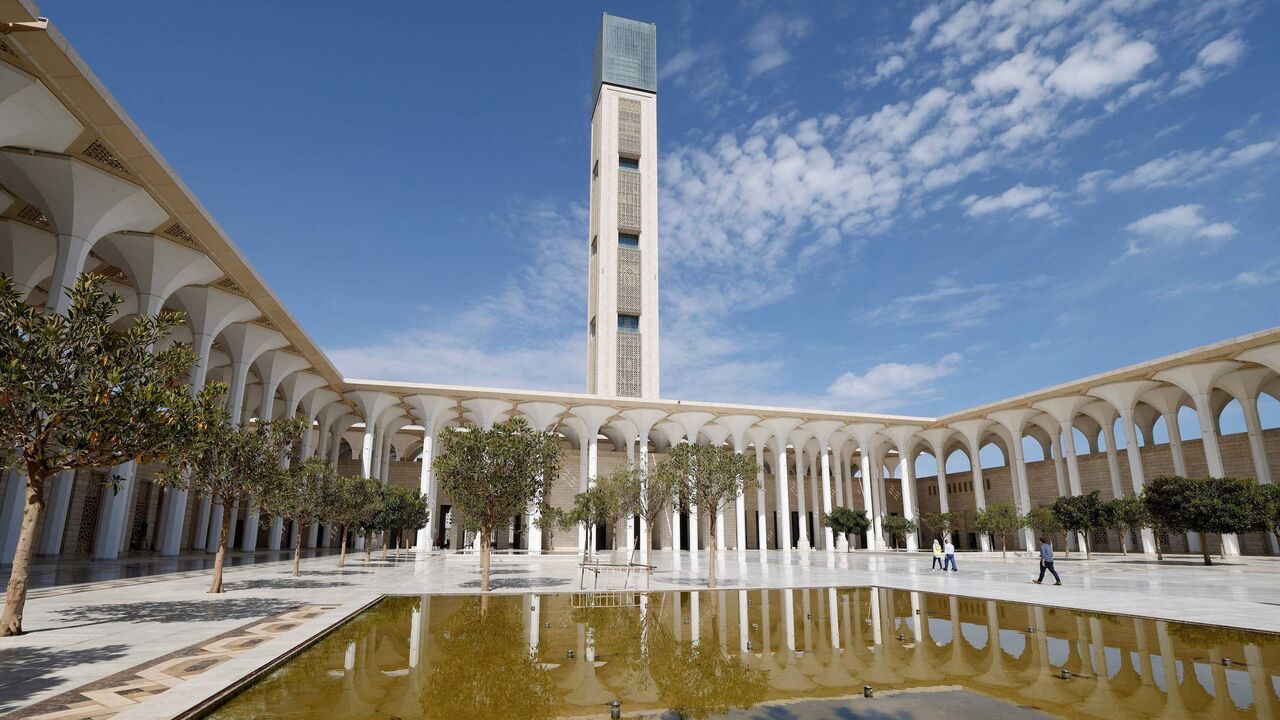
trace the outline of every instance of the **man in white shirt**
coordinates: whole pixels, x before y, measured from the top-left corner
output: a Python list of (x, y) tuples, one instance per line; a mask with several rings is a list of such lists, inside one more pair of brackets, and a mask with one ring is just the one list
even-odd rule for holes
[(944, 572), (949, 564), (952, 571), (957, 571), (955, 556), (955, 547), (949, 536), (945, 541), (944, 550), (945, 560), (943, 568)]

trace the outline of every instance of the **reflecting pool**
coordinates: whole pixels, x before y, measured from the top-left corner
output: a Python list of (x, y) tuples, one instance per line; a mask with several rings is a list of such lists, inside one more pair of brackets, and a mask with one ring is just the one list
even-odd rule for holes
[(508, 718), (609, 717), (615, 699), (623, 717), (752, 718), (960, 717), (1007, 718), (1273, 718), (1280, 712), (1280, 636), (1038, 606), (866, 587), (697, 592), (390, 597), (357, 615), (211, 713), (214, 718)]

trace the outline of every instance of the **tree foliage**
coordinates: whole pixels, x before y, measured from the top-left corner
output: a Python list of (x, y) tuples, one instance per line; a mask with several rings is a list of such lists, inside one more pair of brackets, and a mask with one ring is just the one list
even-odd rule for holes
[(1160, 476), (1149, 481), (1143, 491), (1143, 501), (1150, 513), (1153, 524), (1167, 531), (1194, 532), (1200, 535), (1204, 565), (1212, 565), (1207, 539), (1208, 534), (1231, 534), (1265, 529), (1266, 498), (1256, 482), (1250, 479), (1222, 478), (1189, 479), (1177, 476)]
[(433, 464), (441, 487), (453, 500), (464, 521), (478, 527), (481, 550), (481, 590), (487, 592), (489, 584), (490, 547), (494, 530), (533, 504), (541, 503), (546, 490), (560, 475), (560, 450), (558, 438), (550, 433), (533, 430), (522, 416), (495, 424), (489, 431), (469, 425), (463, 429), (447, 428), (441, 434), (442, 447)]
[(897, 550), (897, 536), (903, 536), (904, 537), (917, 531), (917, 526), (915, 522), (899, 515), (888, 515), (883, 517), (882, 522), (882, 528), (883, 532), (891, 537), (892, 541), (892, 547)]
[(197, 425), (183, 446), (174, 452), (168, 469), (157, 474), (158, 482), (164, 486), (187, 488), (198, 494), (215, 499), (222, 507), (222, 519), (210, 593), (223, 593), (222, 575), (233, 510), (242, 501), (257, 498), (270, 498), (282, 493), (290, 483), (290, 474), (283, 464), (284, 455), (302, 433), (303, 424), (300, 418), (281, 419), (242, 426), (234, 424), (222, 401), (223, 388), (215, 383), (201, 392), (197, 399)]
[[(1104, 515), (1107, 520), (1107, 526), (1118, 531), (1124, 535), (1134, 532), (1138, 532), (1152, 525), (1151, 515), (1142, 497), (1131, 495), (1110, 500), (1104, 504)], [(1121, 542), (1122, 552), (1127, 555), (1126, 543)]]
[(4, 466), (14, 465), (27, 478), (23, 514), (0, 624), (0, 636), (21, 634), (31, 557), (45, 504), (46, 482), (59, 472), (91, 467), (110, 467), (130, 461), (143, 462), (163, 460), (183, 444), (192, 427), (193, 401), (183, 379), (195, 358), (188, 344), (174, 343), (162, 347), (172, 330), (184, 321), (181, 313), (163, 312), (155, 317), (138, 317), (122, 332), (111, 323), (121, 302), (119, 295), (106, 293), (102, 276), (83, 274), (69, 290), (70, 304), (65, 316), (26, 305), (9, 277), (0, 275), (0, 458)]
[(554, 539), (556, 531), (565, 526), (567, 513), (560, 507), (544, 502), (539, 507), (539, 514), (533, 522), (535, 527), (542, 531), (545, 545), (549, 547), (554, 547)]
[(374, 510), (381, 490), (381, 483), (376, 479), (357, 476), (346, 476), (337, 479), (329, 488), (330, 492), (325, 499), (326, 519), (340, 526), (340, 546), (339, 567), (344, 567), (347, 544), (348, 532), (364, 524), (368, 515)]
[(584, 562), (591, 554), (595, 544), (594, 533), (597, 526), (602, 525), (609, 527), (620, 516), (621, 511), (611, 488), (599, 483), (597, 485), (575, 495), (572, 508), (563, 514), (561, 526), (566, 529), (582, 527), (584, 540), (583, 555)]
[(948, 536), (953, 533), (959, 532), (963, 525), (964, 515), (958, 512), (926, 512), (921, 515), (921, 524), (931, 535), (940, 536)]
[(864, 535), (870, 527), (872, 522), (867, 516), (865, 510), (857, 510), (842, 506), (836, 506), (823, 520), (826, 527), (831, 528), (834, 533), (841, 534), (848, 536), (848, 544), (850, 551), (854, 548), (857, 536)]
[(662, 471), (665, 476), (672, 477), (675, 496), (688, 505), (697, 507), (700, 517), (707, 518), (709, 537), (708, 549), (711, 559), (708, 563), (708, 586), (714, 588), (716, 579), (717, 528), (720, 514), (740, 495), (756, 488), (758, 467), (754, 457), (714, 445), (682, 443), (672, 448), (659, 465), (666, 466)]
[(1110, 522), (1107, 510), (1098, 490), (1086, 494), (1075, 496), (1063, 496), (1056, 499), (1052, 505), (1052, 513), (1062, 528), (1070, 532), (1079, 533), (1084, 536), (1086, 558), (1091, 557), (1089, 537), (1092, 531), (1108, 527)]
[(1001, 540), (1002, 558), (1007, 555), (1007, 536), (1026, 526), (1025, 520), (1014, 505), (1010, 503), (994, 503), (978, 511), (976, 515), (974, 526), (977, 531), (997, 536)]
[(305, 527), (324, 519), (326, 512), (325, 502), (332, 492), (331, 486), (336, 480), (336, 469), (326, 460), (318, 456), (312, 456), (291, 467), (283, 474), (282, 481), (258, 498), (259, 505), (267, 513), (291, 520), (293, 524), (294, 542), (293, 576), (298, 576), (300, 572), (301, 549), (303, 544), (303, 531)]

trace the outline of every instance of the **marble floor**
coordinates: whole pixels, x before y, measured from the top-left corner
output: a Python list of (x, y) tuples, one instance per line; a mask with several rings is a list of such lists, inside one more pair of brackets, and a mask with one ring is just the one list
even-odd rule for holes
[[(208, 595), (209, 573), (178, 569), (144, 578), (59, 586), (56, 590), (39, 592), (27, 603), (23, 637), (0, 638), (0, 713), (11, 712), (132, 669), (301, 606), (322, 606), (329, 609), (162, 693), (120, 707), (119, 718), (173, 716), (262, 667), (386, 594), (475, 593), (480, 585), (477, 555), (407, 552), (384, 559), (376, 550), (368, 563), (362, 554), (349, 555), (344, 569), (332, 555), (305, 559), (300, 577), (292, 577), (289, 562), (268, 559), (227, 568), (226, 594)], [(960, 554), (958, 572), (932, 571), (926, 553), (723, 552), (718, 565), (718, 588), (732, 589), (869, 585), (1237, 627), (1280, 633), (1280, 558), (1246, 558), (1205, 568), (1197, 557), (1173, 556), (1161, 562), (1136, 556), (1095, 555), (1092, 561), (1074, 557), (1057, 561), (1063, 586), (1030, 584), (1038, 568), (1034, 558)], [(500, 593), (554, 593), (578, 591), (580, 578), (576, 555), (496, 555), (493, 562), (492, 589)], [(654, 590), (691, 590), (705, 587), (707, 557), (655, 551), (653, 576), (630, 579)], [(623, 575), (601, 574), (600, 588), (620, 589)], [(94, 563), (108, 574), (110, 563)]]

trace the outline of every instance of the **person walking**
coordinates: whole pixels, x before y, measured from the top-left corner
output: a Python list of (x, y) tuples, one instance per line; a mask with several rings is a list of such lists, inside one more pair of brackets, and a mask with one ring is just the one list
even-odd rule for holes
[(943, 550), (945, 556), (944, 561), (943, 570), (945, 571), (948, 565), (949, 565), (952, 571), (957, 571), (955, 556), (955, 547), (950, 538), (948, 537), (945, 542)]
[(943, 550), (939, 540), (935, 538), (933, 541), (932, 551), (933, 549), (933, 561), (931, 569), (940, 569), (945, 571), (945, 567), (943, 563)]
[(1031, 581), (1036, 584), (1041, 584), (1044, 578), (1046, 570), (1053, 575), (1055, 581), (1054, 585), (1062, 585), (1061, 579), (1054, 567), (1053, 555), (1051, 546), (1045, 537), (1040, 537), (1040, 569), (1039, 578)]

